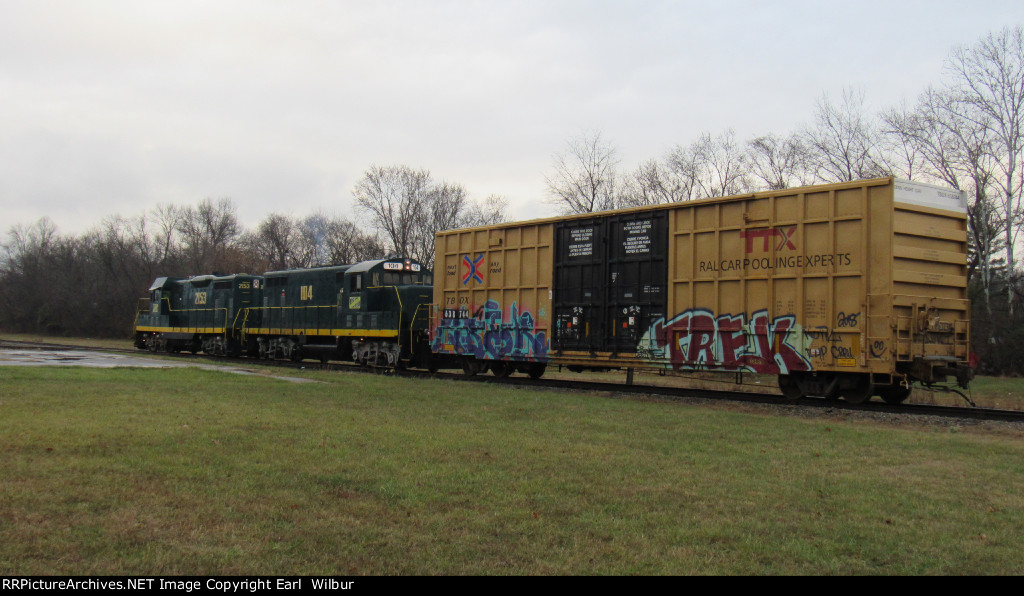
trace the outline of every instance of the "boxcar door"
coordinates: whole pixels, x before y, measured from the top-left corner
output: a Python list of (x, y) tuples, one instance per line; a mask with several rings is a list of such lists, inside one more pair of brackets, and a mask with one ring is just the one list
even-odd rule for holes
[(607, 217), (607, 282), (605, 296), (603, 351), (635, 355), (641, 335), (658, 319), (665, 317), (667, 293), (667, 213), (662, 211), (652, 213), (620, 215)]
[(555, 350), (599, 350), (603, 334), (603, 302), (605, 271), (604, 255), (605, 251), (605, 228), (600, 219), (574, 220), (558, 224), (555, 229), (556, 241), (553, 298), (553, 309), (555, 327), (552, 345)]

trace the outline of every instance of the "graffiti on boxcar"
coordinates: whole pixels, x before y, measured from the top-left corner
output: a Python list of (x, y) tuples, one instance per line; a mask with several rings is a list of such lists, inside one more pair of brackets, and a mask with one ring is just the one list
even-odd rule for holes
[(841, 342), (841, 336), (833, 331), (832, 329), (826, 326), (816, 326), (814, 327), (806, 327), (803, 329), (804, 335), (812, 341), (819, 341), (825, 343), (836, 343)]
[(812, 348), (807, 349), (807, 357), (811, 359), (817, 359), (821, 360), (825, 359), (828, 354), (828, 349), (822, 345), (822, 347)]
[(855, 358), (852, 348), (846, 346), (838, 345), (833, 345), (831, 348), (832, 356), (835, 358)]
[(773, 374), (787, 374), (794, 371), (813, 370), (812, 365), (804, 348), (804, 335), (793, 315), (780, 316), (770, 321), (766, 310), (759, 310), (750, 316), (726, 314), (716, 316), (710, 311), (703, 309), (687, 310), (666, 323), (662, 318), (650, 327), (641, 341), (638, 357), (650, 359), (666, 359), (674, 369), (699, 369), (729, 371), (745, 371)]
[(843, 328), (846, 327), (857, 327), (858, 323), (858, 319), (861, 313), (860, 312), (854, 313), (848, 313), (840, 312), (837, 316), (837, 327)]
[(472, 317), (444, 318), (435, 330), (432, 348), (435, 352), (463, 355), (472, 355), (479, 359), (537, 360), (546, 358), (548, 351), (546, 332), (536, 330), (536, 320), (528, 310), (520, 311), (516, 302), (512, 303), (506, 320), (505, 312), (497, 301), (489, 300), (474, 312)]

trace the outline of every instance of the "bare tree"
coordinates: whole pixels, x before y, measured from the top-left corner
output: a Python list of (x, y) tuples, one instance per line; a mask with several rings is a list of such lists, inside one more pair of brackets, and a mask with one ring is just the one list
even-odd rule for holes
[(338, 218), (332, 218), (327, 221), (323, 240), (326, 253), (326, 262), (321, 263), (337, 265), (354, 263), (366, 260), (383, 258), (388, 251), (376, 235), (364, 232), (351, 222), (347, 220)]
[(265, 269), (280, 270), (296, 267), (304, 267), (309, 266), (309, 262), (303, 258), (296, 258), (296, 246), (298, 238), (297, 227), (293, 218), (287, 215), (276, 213), (272, 213), (259, 223), (256, 231), (248, 236), (247, 242), (257, 259), (264, 264)]
[[(994, 181), (998, 189), (1003, 215), (1003, 233), (1007, 265), (1012, 275), (1015, 265), (1015, 248), (1024, 216), (1022, 200), (1024, 196), (1024, 26), (985, 35), (975, 46), (955, 48), (947, 63), (947, 71), (952, 77), (952, 97), (961, 107), (957, 109), (977, 125), (986, 128), (992, 136), (997, 168)], [(1015, 296), (1012, 283), (1007, 286), (1008, 310), (1013, 315)]]
[(504, 222), (508, 220), (508, 216), (507, 212), (508, 202), (506, 198), (499, 195), (491, 194), (482, 203), (472, 202), (466, 210), (461, 225), (465, 227), (487, 226)]
[(222, 198), (215, 203), (210, 199), (204, 199), (195, 207), (187, 207), (181, 210), (177, 230), (181, 235), (187, 263), (192, 272), (211, 272), (220, 267), (234, 268), (237, 260), (237, 255), (230, 254), (231, 243), (238, 238), (241, 232), (236, 213), (236, 208), (230, 199)]
[(173, 204), (158, 204), (151, 212), (149, 218), (157, 226), (154, 244), (157, 251), (156, 260), (165, 266), (170, 266), (175, 257), (175, 253), (178, 249), (178, 243), (175, 234), (181, 218), (181, 209)]
[(742, 193), (751, 189), (747, 179), (748, 173), (748, 157), (743, 148), (736, 140), (734, 131), (730, 129), (713, 138), (710, 133), (703, 133), (690, 148), (698, 167), (696, 183), (702, 197), (719, 197)]
[(863, 90), (843, 89), (841, 104), (836, 104), (825, 94), (819, 100), (815, 115), (815, 124), (805, 132), (805, 141), (811, 150), (811, 162), (821, 180), (828, 182), (841, 182), (876, 177), (890, 174), (881, 163), (877, 153), (878, 131), (864, 111), (865, 94)]
[(669, 167), (654, 158), (643, 163), (630, 175), (625, 177), (619, 189), (619, 205), (625, 207), (630, 207), (652, 205), (673, 202), (690, 199), (689, 193), (685, 190), (681, 180), (675, 176)]
[(887, 169), (895, 176), (909, 180), (916, 180), (928, 176), (928, 160), (925, 150), (910, 131), (918, 130), (921, 125), (921, 115), (913, 108), (909, 107), (905, 104), (884, 111), (878, 116), (881, 123), (880, 131), (881, 159)]
[(668, 180), (670, 181), (671, 195), (675, 197), (675, 201), (684, 201), (702, 197), (699, 180), (703, 173), (703, 162), (699, 153), (695, 148), (696, 142), (686, 147), (678, 145), (668, 153), (665, 159), (665, 164), (668, 171)]
[(616, 168), (619, 162), (614, 147), (604, 140), (600, 132), (592, 132), (573, 137), (567, 143), (565, 151), (554, 156), (553, 172), (545, 177), (549, 195), (549, 202), (560, 207), (564, 213), (587, 213), (615, 208), (616, 204)]
[(435, 183), (427, 170), (416, 171), (406, 166), (395, 166), (384, 168), (373, 166), (358, 183), (354, 191), (357, 208), (369, 215), (373, 226), (383, 234), (390, 251), (396, 255), (415, 258), (428, 267), (432, 266), (434, 254), (434, 238), (437, 231), (497, 221), (504, 218), (504, 204), (485, 207), (476, 206), (468, 197), (465, 188), (458, 184), (446, 182)]
[(651, 160), (640, 167), (626, 186), (624, 201), (630, 204), (653, 204), (657, 202), (674, 202), (702, 198), (718, 197), (747, 192), (752, 188), (750, 177), (750, 158), (736, 138), (733, 130), (729, 129), (715, 137), (706, 131), (688, 146), (678, 145), (666, 155), (663, 165)]
[(466, 208), (469, 203), (466, 190), (461, 185), (444, 182), (437, 184), (431, 184), (424, 198), (424, 204), (420, 214), (421, 218), (415, 230), (415, 244), (412, 256), (429, 268), (433, 266), (435, 232), (463, 227)]
[(84, 321), (95, 317), (93, 310), (84, 308), (87, 303), (82, 298), (97, 295), (100, 289), (85, 284), (97, 278), (90, 270), (83, 266), (82, 255), (88, 247), (87, 240), (61, 235), (52, 221), (44, 217), (28, 228), (17, 224), (9, 230), (7, 242), (3, 246), (4, 255), (0, 288), (0, 328), (22, 332), (46, 333), (55, 335), (74, 334), (80, 330)]
[(355, 186), (354, 192), (356, 207), (370, 216), (371, 224), (383, 234), (396, 255), (413, 256), (416, 250), (417, 226), (423, 225), (430, 182), (430, 174), (425, 170), (414, 170), (407, 166), (397, 166), (385, 167), (371, 166)]
[(808, 171), (808, 149), (800, 135), (794, 134), (784, 137), (773, 134), (767, 134), (747, 141), (747, 163), (751, 177), (763, 184), (763, 188), (769, 190), (779, 190), (809, 183), (812, 177)]

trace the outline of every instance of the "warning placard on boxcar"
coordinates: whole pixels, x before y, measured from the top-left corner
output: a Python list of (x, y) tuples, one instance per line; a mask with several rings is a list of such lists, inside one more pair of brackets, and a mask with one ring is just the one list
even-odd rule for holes
[(568, 248), (568, 254), (569, 258), (593, 256), (594, 244), (593, 240), (594, 236), (594, 230), (591, 226), (587, 228), (579, 228), (570, 230), (570, 242)]
[(624, 223), (622, 228), (623, 232), (623, 238), (622, 247), (625, 255), (630, 255), (651, 253), (652, 237), (651, 233), (653, 225), (652, 220), (648, 219)]

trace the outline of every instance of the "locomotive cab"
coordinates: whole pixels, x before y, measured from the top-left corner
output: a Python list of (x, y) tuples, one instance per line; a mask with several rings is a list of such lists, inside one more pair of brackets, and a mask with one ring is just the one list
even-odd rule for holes
[(363, 336), (352, 340), (352, 359), (363, 364), (393, 367), (406, 364), (426, 365), (430, 356), (427, 338), (427, 308), (432, 296), (432, 273), (413, 259), (386, 259), (359, 263), (346, 271), (347, 302), (345, 306), (346, 323), (350, 328), (361, 330)]
[(172, 304), (180, 302), (181, 286), (180, 279), (173, 277), (158, 277), (148, 289), (149, 294), (147, 298), (140, 299), (135, 325), (135, 347), (141, 349), (158, 350), (162, 344), (157, 337), (162, 331), (174, 326)]

